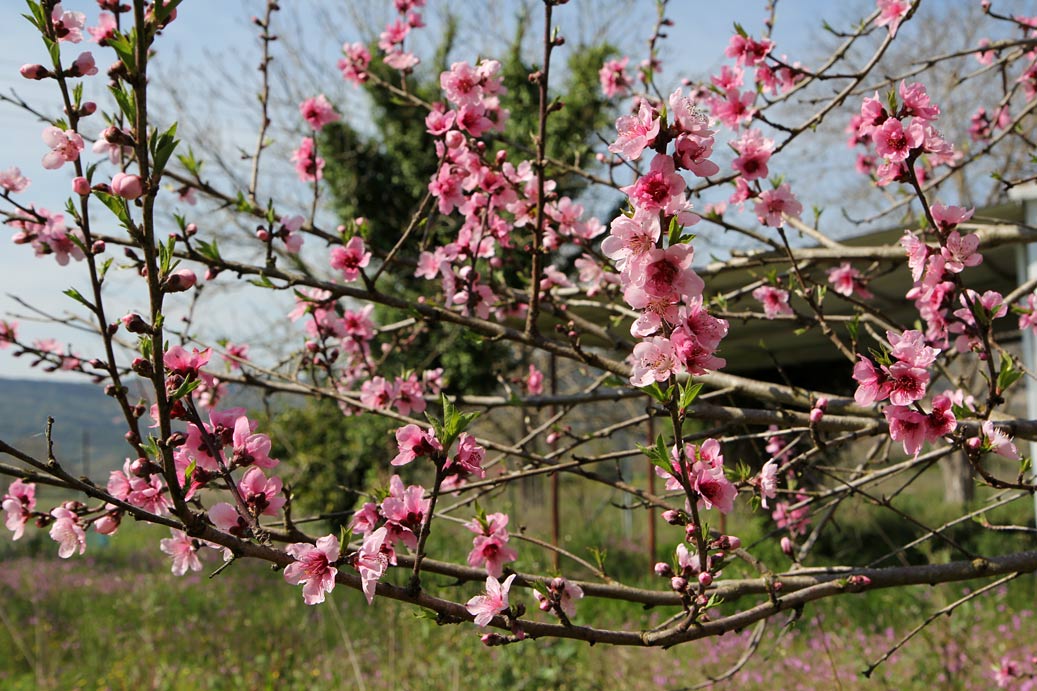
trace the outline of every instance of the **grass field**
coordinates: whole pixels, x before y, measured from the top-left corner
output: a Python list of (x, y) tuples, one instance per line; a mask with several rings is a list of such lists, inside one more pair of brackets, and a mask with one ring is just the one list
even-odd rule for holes
[[(742, 653), (752, 632), (746, 631), (665, 651), (595, 647), (572, 641), (531, 641), (502, 648), (485, 649), (473, 625), (439, 627), (408, 607), (378, 598), (370, 608), (358, 592), (338, 588), (325, 606), (307, 607), (298, 591), (261, 563), (238, 562), (210, 580), (207, 575), (221, 563), (217, 553), (204, 554), (206, 572), (176, 578), (156, 543), (167, 532), (127, 521), (113, 540), (93, 535), (86, 555), (62, 561), (44, 532), (30, 528), (23, 542), (0, 541), (0, 689), (460, 689), (470, 691), (513, 689), (677, 689), (692, 686), (729, 668)], [(806, 608), (797, 622), (783, 629), (784, 620), (771, 622), (755, 657), (720, 689), (930, 689), (935, 682), (945, 689), (994, 689), (994, 667), (1004, 656), (1022, 662), (1037, 653), (1033, 577), (1026, 576), (937, 620), (865, 681), (859, 672), (932, 612), (961, 596), (965, 585), (872, 592)], [(586, 557), (586, 546), (603, 541), (611, 547), (605, 565), (624, 582), (651, 587), (664, 585), (649, 576), (638, 525), (628, 536), (622, 526), (590, 520), (579, 522), (568, 516), (566, 547)], [(635, 627), (655, 624), (665, 614), (633, 606), (587, 599), (579, 604), (577, 621)], [(868, 532), (877, 524), (889, 539), (899, 539), (896, 524), (862, 506), (826, 549), (865, 549)], [(466, 552), (462, 529), (445, 537), (441, 528), (431, 547), (457, 559)], [(463, 601), (478, 591), (478, 584), (452, 585), (444, 578), (427, 577), (426, 585)], [(992, 543), (990, 534), (967, 526), (960, 539), (991, 553), (1014, 545)], [(763, 532), (764, 521), (743, 516), (729, 529), (751, 542)], [(521, 569), (542, 570), (528, 548), (519, 543)], [(513, 506), (513, 521), (539, 529), (533, 513), (524, 518)], [(581, 516), (593, 516), (596, 502), (584, 497), (584, 506), (572, 509)], [(944, 559), (947, 555), (929, 547), (911, 558)], [(532, 596), (519, 590), (533, 616), (538, 616)], [(766, 554), (773, 564), (785, 564), (777, 554)], [(939, 520), (940, 509), (929, 509), (931, 520)], [(669, 528), (660, 525), (660, 537), (671, 537)], [(1008, 512), (1025, 512), (1028, 501)]]

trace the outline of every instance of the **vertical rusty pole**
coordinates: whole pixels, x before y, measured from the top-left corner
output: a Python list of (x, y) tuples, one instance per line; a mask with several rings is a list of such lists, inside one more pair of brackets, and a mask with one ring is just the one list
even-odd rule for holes
[[(648, 544), (649, 570), (654, 567), (657, 552), (656, 547), (656, 521), (655, 519), (656, 511), (654, 506), (650, 506), (648, 510)], [(648, 490), (650, 494), (655, 495), (655, 469), (650, 459), (646, 459), (648, 480)], [(647, 445), (650, 447), (655, 444), (655, 439), (654, 418), (649, 416), (648, 425), (648, 432)]]
[[(560, 546), (559, 476), (557, 472), (551, 474), (551, 500), (552, 522), (552, 543), (556, 548)], [(557, 395), (557, 368), (556, 355), (551, 352), (549, 365), (550, 389), (552, 396)], [(552, 554), (552, 565), (555, 572), (560, 573), (559, 553), (555, 550)], [(556, 406), (552, 405), (549, 414), (553, 417), (556, 413)]]

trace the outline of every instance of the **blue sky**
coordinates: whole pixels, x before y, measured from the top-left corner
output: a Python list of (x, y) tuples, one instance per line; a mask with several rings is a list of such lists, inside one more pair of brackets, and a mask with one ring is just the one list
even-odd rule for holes
[[(174, 84), (178, 91), (164, 99), (202, 114), (202, 126), (232, 150), (235, 144), (250, 148), (255, 138), (254, 92), (257, 88), (258, 41), (249, 17), (262, 11), (263, 3), (254, 0), (186, 1), (158, 44), (155, 75)], [(675, 22), (663, 47), (667, 68), (662, 81), (674, 83), (683, 75), (701, 75), (720, 65), (734, 20), (740, 22), (752, 33), (760, 32), (764, 2), (735, 2), (724, 6), (675, 0), (667, 13)], [(363, 118), (363, 109), (356, 91), (343, 83), (334, 66), (341, 43), (367, 37), (346, 11), (333, 21), (322, 15), (332, 5), (316, 0), (294, 0), (276, 18), (283, 32), (308, 46), (307, 69), (315, 89), (325, 90), (351, 118)], [(9, 243), (10, 230), (0, 229), (0, 315), (27, 312), (7, 295), (15, 294), (56, 315), (76, 306), (59, 292), (70, 285), (86, 292), (83, 265), (58, 266), (51, 258), (33, 259), (31, 249)], [(3, 133), (0, 170), (17, 165), (33, 184), (20, 198), (52, 210), (61, 209), (70, 191), (71, 167), (44, 172), (39, 161), (47, 149), (39, 138), (43, 125), (8, 104), (0, 104), (0, 129)], [(0, 53), (0, 92), (16, 94), (48, 113), (56, 113), (52, 83), (25, 81), (17, 72), (22, 63), (46, 62), (46, 52), (31, 26), (18, 16), (25, 10), (21, 0), (0, 0), (0, 25), (5, 27)], [(781, 51), (794, 55), (809, 47), (811, 27), (817, 27), (821, 11), (835, 21), (844, 8), (816, 0), (780, 2), (776, 33)], [(256, 317), (273, 309), (287, 309), (287, 299), (266, 294), (249, 298), (233, 293), (212, 308), (227, 330), (256, 328)], [(599, 6), (576, 0), (556, 10), (556, 16), (569, 36), (591, 33)], [(93, 341), (70, 330), (20, 319), (23, 338), (55, 337), (87, 356)], [(515, 2), (453, 2), (444, 4), (477, 25), (483, 17), (463, 14), (474, 7), (509, 20), (516, 10)], [(114, 278), (109, 316), (115, 319), (135, 304), (126, 290), (129, 276)], [(355, 4), (352, 18), (378, 29), (389, 14), (372, 1)], [(27, 369), (25, 361), (13, 358), (0, 351), (0, 377), (32, 377), (45, 375)], [(92, 50), (102, 68), (113, 61), (109, 51), (86, 41), (77, 45), (64, 44), (64, 53), (70, 60), (84, 50)], [(624, 35), (615, 24), (609, 30), (640, 58), (647, 23), (636, 23), (637, 35)], [(207, 78), (223, 75), (234, 84), (216, 89), (216, 97), (203, 98), (194, 90)], [(617, 17), (647, 19), (654, 15), (653, 0), (638, 0)], [(96, 23), (96, 2), (69, 0), (64, 7), (86, 13), (88, 26)], [(103, 75), (86, 80), (88, 94), (106, 107)], [(457, 59), (472, 59), (483, 46), (459, 42)], [(439, 11), (434, 1), (426, 12), (430, 24), (427, 35), (432, 39)], [(104, 126), (97, 116), (85, 122), (83, 132), (92, 136)], [(278, 59), (290, 66), (292, 58), (278, 54)]]

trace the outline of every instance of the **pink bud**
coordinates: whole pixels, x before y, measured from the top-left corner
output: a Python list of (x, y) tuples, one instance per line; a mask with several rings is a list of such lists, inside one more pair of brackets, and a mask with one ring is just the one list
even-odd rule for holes
[(463, 144), (465, 139), (463, 134), (456, 130), (450, 130), (445, 136), (445, 142), (448, 148), (453, 149), (459, 148)]
[(825, 411), (829, 402), (828, 397), (822, 396), (817, 399), (815, 404), (815, 408)]
[(671, 578), (671, 588), (675, 591), (679, 592), (684, 590), (687, 585), (687, 580), (684, 578), (679, 576), (675, 576)]
[(196, 284), (197, 280), (196, 275), (190, 269), (181, 269), (169, 275), (163, 283), (163, 289), (168, 293), (182, 292), (190, 289)]
[(271, 236), (269, 232), (265, 229), (258, 229), (256, 235), (256, 236), (260, 241), (265, 242), (269, 241)]
[(708, 586), (712, 584), (713, 580), (713, 576), (708, 572), (701, 572), (698, 576), (699, 583), (703, 586)]
[(781, 538), (780, 545), (781, 549), (783, 553), (787, 556), (791, 557), (793, 553), (793, 544), (789, 537), (786, 536)]
[(667, 523), (671, 525), (677, 525), (682, 523), (681, 516), (679, 512), (675, 510), (665, 510), (661, 515), (662, 519)]
[(548, 612), (551, 608), (551, 602), (547, 597), (539, 601), (538, 607), (541, 611)]
[(197, 233), (198, 229), (197, 225), (194, 223), (188, 223), (184, 229), (184, 233), (189, 237), (193, 237)]
[(117, 512), (108, 513), (94, 521), (93, 525), (96, 532), (103, 535), (110, 535), (115, 533), (119, 527), (121, 520), (121, 515)]
[(816, 424), (820, 422), (824, 415), (824, 411), (817, 408), (812, 408), (809, 414), (809, 420), (811, 424)]
[(140, 457), (131, 462), (130, 469), (135, 476), (144, 477), (149, 465), (148, 459)]
[(72, 186), (75, 193), (81, 196), (87, 196), (90, 192), (90, 185), (86, 178), (81, 176), (73, 178)]
[(69, 71), (71, 75), (75, 77), (84, 76), (90, 76), (99, 73), (94, 59), (91, 52), (84, 52), (74, 61), (72, 66)]
[(663, 577), (672, 576), (672, 569), (669, 563), (663, 562), (657, 562), (654, 566), (654, 573), (658, 576)]
[(92, 101), (86, 101), (81, 105), (79, 113), (81, 117), (86, 117), (92, 115), (97, 109), (97, 104)]
[(106, 250), (106, 243), (102, 240), (97, 240), (91, 245), (91, 250), (92, 254), (96, 255), (101, 254)]
[(733, 536), (728, 536), (728, 549), (735, 550), (739, 549), (742, 543), (739, 537)]
[(141, 179), (139, 176), (120, 172), (113, 176), (111, 183), (112, 192), (118, 196), (129, 200), (136, 199), (143, 194), (143, 187)]
[(20, 69), (20, 73), (25, 79), (41, 80), (49, 76), (48, 70), (40, 64), (25, 64)]

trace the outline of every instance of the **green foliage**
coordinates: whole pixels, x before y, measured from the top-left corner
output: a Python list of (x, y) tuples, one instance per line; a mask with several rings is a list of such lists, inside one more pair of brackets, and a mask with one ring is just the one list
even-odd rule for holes
[[(298, 490), (293, 508), (296, 517), (312, 514), (340, 514), (353, 508), (359, 496), (357, 490), (365, 486), (368, 473), (374, 468), (384, 468), (396, 452), (391, 431), (397, 425), (392, 421), (376, 416), (346, 417), (332, 400), (317, 400), (299, 408), (290, 408), (276, 415), (269, 423), (269, 432), (273, 446), (271, 455), (287, 460), (285, 480)], [(330, 520), (335, 528), (349, 521), (347, 517), (338, 516)]]

